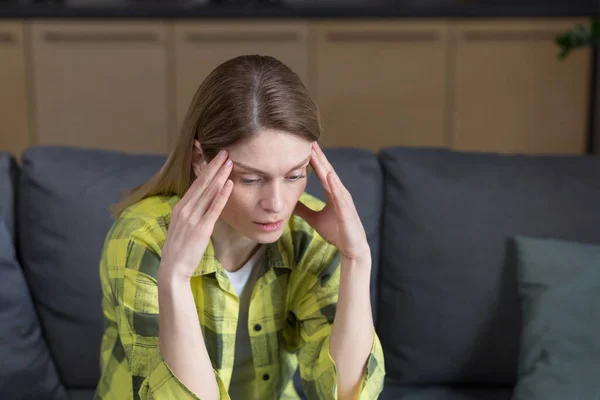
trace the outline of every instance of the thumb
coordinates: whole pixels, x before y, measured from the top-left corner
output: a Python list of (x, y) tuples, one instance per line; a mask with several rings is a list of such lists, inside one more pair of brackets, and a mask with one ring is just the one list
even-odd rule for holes
[(295, 207), (294, 212), (294, 213), (302, 218), (312, 226), (313, 226), (316, 217), (318, 213), (309, 208), (300, 201), (298, 201)]

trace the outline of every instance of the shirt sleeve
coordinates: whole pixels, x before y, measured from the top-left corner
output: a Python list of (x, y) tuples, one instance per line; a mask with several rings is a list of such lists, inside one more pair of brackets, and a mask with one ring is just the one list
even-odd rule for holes
[[(103, 373), (112, 376), (111, 380), (113, 387), (104, 389), (112, 398), (129, 393), (138, 393), (141, 400), (199, 399), (172, 371), (163, 359), (158, 346), (159, 315), (158, 310), (158, 290), (156, 276), (160, 262), (160, 251), (152, 241), (135, 233), (126, 236), (124, 231), (119, 237), (114, 236), (107, 238), (101, 260), (101, 279), (103, 295), (103, 308), (106, 324), (105, 338), (114, 336), (114, 343), (108, 343), (108, 347), (112, 347), (112, 351), (102, 353)], [(229, 400), (229, 395), (217, 371), (213, 369), (219, 387), (220, 399)], [(103, 348), (107, 347), (107, 343), (103, 343)]]
[[(314, 254), (309, 258), (323, 260), (314, 284), (304, 294), (295, 310), (296, 316), (299, 321), (301, 340), (302, 344), (298, 352), (298, 357), (303, 388), (309, 400), (337, 399), (337, 381), (338, 376), (335, 363), (330, 354), (330, 338), (338, 297), (340, 278), (340, 261), (337, 249), (331, 246), (327, 246), (326, 254)], [(359, 399), (364, 400), (377, 399), (383, 388), (385, 372), (384, 359), (382, 348), (378, 336), (374, 333), (374, 340), (367, 360), (366, 367), (361, 384)]]

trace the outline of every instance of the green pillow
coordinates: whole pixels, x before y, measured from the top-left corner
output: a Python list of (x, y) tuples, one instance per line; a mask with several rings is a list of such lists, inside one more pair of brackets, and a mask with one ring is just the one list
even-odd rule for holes
[(519, 236), (515, 238), (516, 248), (519, 292), (521, 299), (523, 324), (517, 381), (513, 400), (600, 400), (600, 246), (568, 241)]

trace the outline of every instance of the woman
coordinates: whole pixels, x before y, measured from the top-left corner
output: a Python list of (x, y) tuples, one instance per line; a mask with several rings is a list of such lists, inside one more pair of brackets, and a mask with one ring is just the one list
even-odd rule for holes
[[(298, 399), (291, 377), (299, 366), (305, 394), (311, 399), (376, 399), (383, 387), (384, 363), (380, 343), (374, 332), (369, 293), (371, 258), (367, 239), (352, 199), (317, 144), (321, 131), (317, 108), (297, 75), (273, 57), (241, 56), (221, 64), (205, 79), (191, 102), (178, 143), (160, 172), (148, 182), (132, 191), (116, 209), (117, 219), (107, 236), (99, 267), (103, 290), (102, 304), (106, 326), (101, 347), (101, 377), (96, 394), (97, 399)], [(325, 204), (304, 192), (309, 164), (315, 171), (327, 196)]]

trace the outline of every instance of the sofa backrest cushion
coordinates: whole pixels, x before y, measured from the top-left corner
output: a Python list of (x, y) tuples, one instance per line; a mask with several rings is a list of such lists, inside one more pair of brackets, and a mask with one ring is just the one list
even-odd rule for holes
[(12, 238), (2, 218), (0, 216), (0, 344), (0, 393), (2, 398), (14, 400), (44, 399), (55, 400), (61, 400), (66, 399), (66, 393), (61, 383), (43, 335), (23, 272), (17, 260)]
[(12, 154), (5, 152), (0, 152), (0, 217), (3, 219), (7, 229), (13, 239), (15, 238), (14, 224), (15, 202), (15, 188), (18, 171), (17, 163)]
[(56, 147), (34, 147), (24, 152), (19, 187), (20, 191), (18, 220), (19, 228), (19, 249), (23, 268), (27, 276), (49, 347), (56, 361), (57, 367), (66, 387), (94, 388), (99, 378), (99, 363), (100, 341), (103, 331), (103, 322), (101, 308), (101, 290), (99, 280), (99, 259), (105, 236), (113, 220), (108, 207), (117, 202), (122, 192), (142, 183), (157, 171), (165, 160), (163, 156), (127, 155), (106, 151)]
[(513, 235), (524, 235), (600, 243), (600, 158), (567, 156), (527, 156), (456, 152), (438, 149), (393, 148), (384, 150), (381, 155), (385, 178), (385, 193), (380, 280), (380, 309), (377, 328), (385, 351), (388, 377), (400, 383), (423, 384), (457, 383), (492, 384), (515, 384), (516, 378), (521, 318), (514, 253), (510, 251)]

